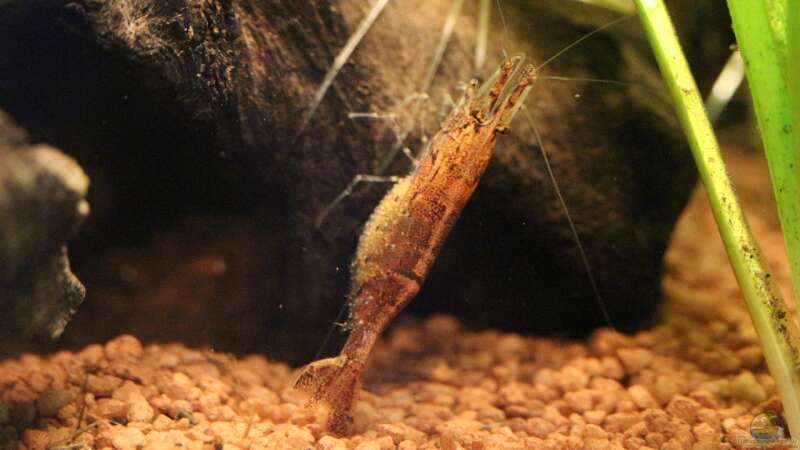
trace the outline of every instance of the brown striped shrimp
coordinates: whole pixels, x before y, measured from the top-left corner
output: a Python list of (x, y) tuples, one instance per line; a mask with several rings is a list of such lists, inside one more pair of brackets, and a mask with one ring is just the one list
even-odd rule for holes
[(532, 65), (523, 65), (523, 56), (515, 56), (503, 63), (496, 73), (478, 90), (477, 80), (472, 82), (465, 95), (420, 155), (416, 168), (407, 176), (400, 179), (376, 207), (364, 229), (351, 268), (351, 288), (348, 296), (349, 316), (347, 323), (349, 336), (339, 356), (318, 361), (304, 367), (294, 387), (310, 393), (312, 402), (326, 401), (331, 407), (327, 428), (336, 433), (346, 433), (351, 422), (350, 413), (358, 383), (371, 352), (381, 333), (397, 314), (416, 296), (448, 235), (477, 186), (493, 154), (498, 133), (505, 131), (526, 97), (535, 78), (536, 70)]

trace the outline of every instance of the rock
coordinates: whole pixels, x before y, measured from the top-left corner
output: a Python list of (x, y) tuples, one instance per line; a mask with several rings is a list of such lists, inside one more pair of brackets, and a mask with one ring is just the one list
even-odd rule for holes
[(108, 342), (104, 347), (104, 353), (109, 360), (133, 359), (139, 359), (142, 355), (143, 351), (141, 342), (135, 337), (130, 335), (122, 335)]
[(526, 431), (531, 435), (536, 437), (543, 438), (547, 437), (549, 434), (555, 430), (555, 426), (551, 423), (543, 418), (536, 417), (526, 420)]
[(625, 367), (628, 374), (635, 374), (647, 367), (651, 364), (654, 358), (651, 351), (643, 348), (625, 348), (617, 350), (617, 355)]
[(588, 389), (583, 389), (578, 391), (568, 392), (564, 395), (564, 400), (569, 407), (574, 411), (581, 413), (592, 409), (593, 405), (593, 399), (597, 393)]
[(694, 426), (692, 430), (697, 441), (706, 442), (715, 442), (719, 443), (721, 439), (721, 433), (719, 428), (714, 428), (706, 423), (701, 423)]
[[(313, 448), (315, 440), (311, 433), (304, 429), (294, 425), (288, 425), (280, 424), (275, 427), (274, 431), (267, 436), (266, 440), (276, 446), (281, 444), (284, 448), (297, 449), (304, 449)], [(268, 446), (270, 449), (272, 446)]]
[(580, 369), (572, 366), (567, 366), (561, 370), (557, 379), (556, 383), (563, 391), (568, 392), (576, 391), (580, 389), (585, 388), (588, 384), (590, 379), (589, 375)]
[(0, 293), (0, 353), (13, 342), (19, 342), (36, 337), (54, 338), (59, 336), (84, 297), (84, 288), (70, 270), (65, 244), (77, 231), (89, 212), (86, 196), (89, 180), (79, 165), (71, 158), (54, 148), (43, 144), (30, 144), (25, 132), (16, 126), (4, 112), (0, 111)]
[[(676, 395), (680, 392), (678, 384), (671, 377), (662, 375), (656, 378), (655, 382), (651, 389), (653, 395), (661, 405), (665, 405)], [(712, 401), (713, 394), (707, 391), (702, 391), (701, 395), (706, 402)], [(691, 397), (702, 403), (702, 401), (694, 397)]]
[(319, 439), (316, 444), (316, 450), (347, 450), (347, 446), (343, 440), (327, 435)]
[(358, 430), (365, 430), (381, 419), (375, 407), (370, 403), (363, 401), (357, 401), (354, 406), (352, 414), (353, 420), (353, 429)]
[(764, 363), (763, 353), (760, 347), (756, 345), (751, 345), (736, 351), (736, 356), (741, 362), (744, 367), (748, 369), (756, 369)]
[(88, 375), (86, 386), (87, 391), (98, 397), (109, 397), (113, 394), (115, 390), (121, 386), (123, 382), (121, 378), (111, 375), (100, 374), (102, 375)]
[(644, 386), (638, 385), (634, 385), (628, 388), (628, 392), (631, 398), (638, 408), (641, 409), (655, 408), (659, 406), (656, 401), (650, 393)]
[(381, 444), (376, 441), (366, 441), (361, 443), (356, 446), (356, 450), (382, 450), (380, 445)]
[(731, 393), (734, 398), (746, 400), (754, 404), (760, 403), (766, 399), (768, 395), (763, 386), (759, 384), (752, 372), (744, 371), (733, 379), (731, 383)]
[(596, 425), (591, 424), (587, 425), (583, 436), (587, 439), (604, 439), (608, 437), (608, 433), (600, 427)]
[(74, 397), (72, 393), (62, 390), (48, 390), (41, 393), (36, 401), (36, 405), (39, 415), (45, 417), (52, 417), (57, 415), (60, 408), (71, 402)]
[(697, 415), (702, 406), (696, 401), (688, 397), (680, 395), (676, 395), (666, 407), (666, 411), (676, 417), (680, 418), (685, 422), (691, 424), (695, 423)]
[(400, 423), (394, 424), (381, 424), (376, 427), (378, 431), (391, 437), (395, 444), (399, 445), (403, 442), (412, 441), (418, 443), (423, 443), (427, 436), (420, 431), (406, 424)]
[(43, 430), (28, 429), (24, 431), (23, 440), (26, 448), (40, 450), (46, 450), (50, 443), (51, 438), (48, 432)]
[(440, 445), (443, 450), (456, 450), (460, 446), (468, 449), (481, 448), (483, 439), (486, 437), (486, 433), (482, 431), (480, 422), (463, 419), (454, 419), (440, 424), (436, 428), (439, 435)]
[(97, 401), (95, 412), (98, 416), (105, 419), (116, 420), (125, 419), (130, 409), (131, 405), (120, 400), (114, 399), (101, 399)]
[(584, 418), (588, 424), (601, 425), (608, 414), (602, 410), (590, 410), (584, 412), (583, 415)]
[(613, 432), (623, 432), (640, 421), (639, 415), (628, 412), (621, 412), (608, 415), (605, 420), (605, 430)]
[(120, 426), (115, 426), (103, 433), (111, 442), (115, 450), (128, 450), (142, 447), (145, 445), (146, 441), (145, 437), (141, 430), (134, 428), (128, 428)]

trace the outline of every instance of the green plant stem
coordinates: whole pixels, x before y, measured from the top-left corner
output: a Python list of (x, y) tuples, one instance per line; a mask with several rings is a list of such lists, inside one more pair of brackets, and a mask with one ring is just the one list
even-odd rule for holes
[(779, 291), (774, 285), (731, 185), (713, 130), (703, 108), (703, 103), (662, 0), (636, 0), (636, 5), (664, 79), (669, 89), (681, 124), (687, 137), (723, 241), (750, 315), (761, 342), (766, 361), (782, 397), (786, 421), (793, 436), (800, 436), (800, 379), (798, 372), (797, 325), (787, 313)]
[(631, 15), (635, 13), (635, 9), (632, 0), (577, 0), (583, 3), (604, 8), (625, 15)]
[[(759, 15), (744, 19), (749, 22), (762, 21), (766, 19), (767, 28), (759, 31), (769, 31), (772, 38), (770, 51), (777, 56), (780, 73), (786, 73), (787, 58), (787, 8), (789, 0), (763, 0), (757, 5), (744, 5), (740, 2), (737, 6), (746, 8), (746, 13), (755, 13)], [(760, 35), (755, 38), (762, 42), (768, 41)], [(751, 8), (754, 6), (763, 11), (762, 13)], [(732, 14), (732, 8), (730, 0), (728, 6)]]
[[(785, 68), (791, 63), (783, 53), (788, 47), (777, 43), (785, 40), (786, 24), (779, 21), (774, 11), (771, 19), (766, 2), (747, 0), (728, 0), (729, 7), (739, 48), (745, 61), (746, 72), (768, 164), (790, 263), (795, 299), (800, 299), (800, 190), (798, 174), (798, 150), (795, 144), (794, 116)], [(769, 4), (781, 11), (785, 11), (787, 2), (774, 0)]]
[[(793, 114), (796, 121), (800, 119), (800, 0), (787, 0), (786, 11), (787, 53), (787, 68), (786, 79), (789, 90), (792, 106)], [(800, 144), (799, 140), (800, 130), (797, 129), (797, 122), (795, 122), (794, 136), (796, 145)], [(795, 166), (795, 176), (800, 178), (800, 166)], [(793, 280), (795, 284), (797, 290), (797, 280)]]

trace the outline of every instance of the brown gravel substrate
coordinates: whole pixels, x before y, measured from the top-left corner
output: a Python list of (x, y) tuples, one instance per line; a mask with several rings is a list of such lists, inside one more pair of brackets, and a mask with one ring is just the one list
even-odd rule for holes
[[(378, 349), (354, 412), (354, 435), (342, 439), (323, 432), (325, 410), (304, 408), (305, 398), (290, 388), (296, 373), (285, 365), (255, 355), (238, 359), (176, 344), (143, 346), (129, 335), (73, 353), (63, 352), (43, 357), (27, 355), (0, 363), (0, 443), (20, 439), (7, 448), (67, 450), (80, 448), (149, 449), (261, 449), (375, 450), (604, 449), (705, 449), (754, 447), (748, 431), (752, 418), (761, 411), (781, 411), (772, 377), (768, 376), (753, 328), (746, 314), (702, 195), (698, 195), (681, 223), (669, 254), (665, 287), (669, 299), (662, 324), (631, 337), (602, 329), (585, 342), (571, 342), (488, 331), (467, 333), (454, 318), (438, 317), (397, 327)], [(774, 220), (754, 217), (752, 223), (776, 272), (775, 277), (787, 292), (788, 274)], [(765, 195), (758, 182), (739, 181), (746, 199)]]

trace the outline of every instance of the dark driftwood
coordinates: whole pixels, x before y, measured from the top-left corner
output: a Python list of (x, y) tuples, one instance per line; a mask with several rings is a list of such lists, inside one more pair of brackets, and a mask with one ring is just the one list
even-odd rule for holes
[[(385, 189), (375, 186), (361, 189), (334, 211), (321, 231), (311, 221), (356, 173), (372, 173), (394, 144), (394, 134), (385, 122), (348, 120), (348, 111), (390, 111), (418, 89), (450, 1), (412, 0), (391, 3), (333, 84), (304, 133), (298, 135), (298, 127), (326, 70), (366, 10), (368, 2), (170, 0), (51, 1), (0, 4), (0, 65), (9, 82), (0, 86), (0, 103), (39, 137), (60, 145), (78, 158), (97, 182), (97, 211), (78, 246), (82, 262), (116, 244), (121, 236), (143, 239), (179, 216), (198, 212), (243, 213), (271, 229), (280, 253), (263, 256), (271, 268), (263, 276), (273, 288), (242, 300), (281, 307), (265, 307), (264, 334), (239, 337), (245, 350), (271, 343), (269, 352), (304, 360), (335, 317), (346, 290), (348, 265), (360, 228)], [(666, 241), (695, 177), (677, 131), (666, 123), (654, 72), (633, 55), (635, 50), (601, 34), (559, 58), (544, 74), (616, 79), (632, 83), (624, 87), (595, 84), (543, 82), (528, 102), (543, 136), (552, 163), (615, 324), (626, 329), (654, 317), (660, 300), (659, 280)], [(603, 323), (562, 209), (548, 177), (534, 135), (523, 120), (499, 143), (497, 155), (413, 308), (425, 311), (448, 310), (476, 324), (537, 331), (581, 332)], [(500, 60), (500, 44), (540, 62), (588, 30), (567, 23), (543, 3), (526, 11), (508, 9), (509, 30), (494, 27), (489, 65), (476, 75), (485, 77)], [(431, 133), (439, 127), (437, 111), (446, 94), (457, 96), (456, 86), (477, 74), (471, 64), (475, 32), (473, 11), (465, 11), (446, 52), (408, 146), (419, 149), (421, 130)], [(400, 157), (390, 172), (404, 174), (409, 165)], [(616, 31), (625, 34), (636, 28), (631, 20)]]

